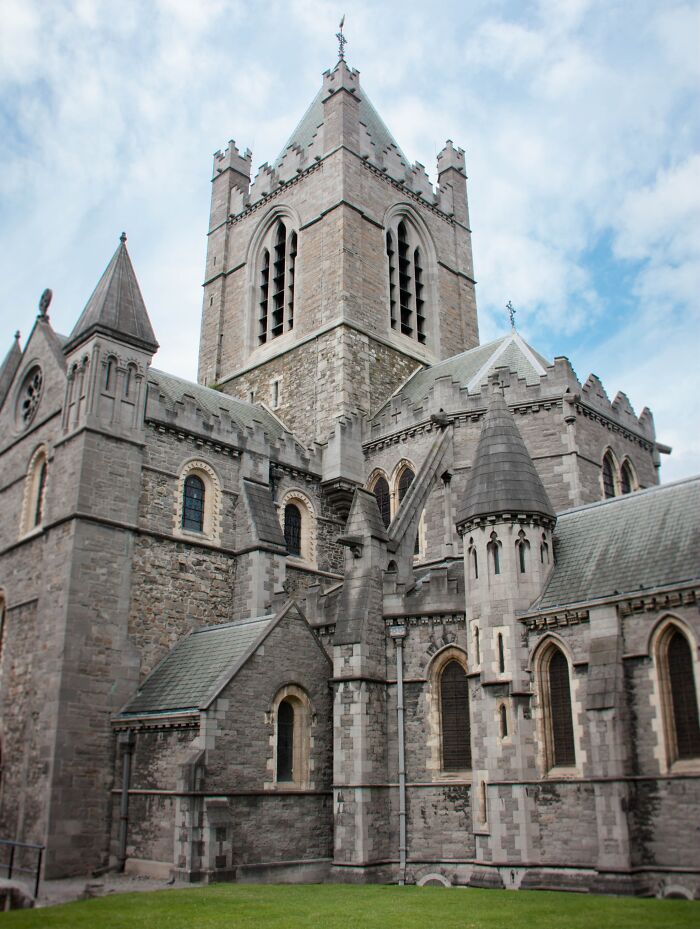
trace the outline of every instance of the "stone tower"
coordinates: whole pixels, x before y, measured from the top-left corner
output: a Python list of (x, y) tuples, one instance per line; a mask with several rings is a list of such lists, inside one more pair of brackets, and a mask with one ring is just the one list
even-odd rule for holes
[(342, 60), (323, 76), (323, 86), (273, 165), (264, 164), (250, 184), (251, 152), (240, 153), (233, 142), (215, 158), (199, 362), (199, 382), (219, 385), (228, 394), (268, 404), (304, 443), (325, 442), (336, 416), (373, 411), (415, 370), (478, 344), (478, 338), (464, 153), (448, 141), (437, 160), (438, 184), (434, 190), (422, 165), (409, 163), (360, 86), (359, 74)]
[(472, 813), (477, 855), (483, 861), (509, 861), (511, 854), (528, 857), (527, 846), (530, 837), (527, 789), (520, 786), (506, 789), (507, 797), (502, 798), (494, 781), (523, 781), (536, 776), (527, 652), (518, 616), (541, 595), (552, 567), (552, 534), (556, 520), (555, 512), (495, 378), (492, 382), (492, 395), (485, 415), (464, 502), (457, 524), (463, 540), (469, 651), (472, 671), (478, 674), (479, 687), (472, 687), (470, 694), (473, 756), (472, 761)]

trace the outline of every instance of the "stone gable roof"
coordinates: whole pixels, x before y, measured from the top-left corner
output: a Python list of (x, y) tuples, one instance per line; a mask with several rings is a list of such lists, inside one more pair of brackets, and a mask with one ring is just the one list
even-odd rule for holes
[(207, 705), (219, 691), (225, 674), (231, 679), (279, 617), (271, 615), (223, 624), (198, 630), (180, 641), (144, 681), (135, 696), (120, 713), (119, 717), (188, 711), (194, 712)]
[[(323, 100), (327, 92), (322, 87), (317, 94), (275, 161), (273, 167), (278, 169), (289, 149), (296, 149), (308, 153), (314, 145), (324, 124), (324, 113)], [(380, 117), (363, 88), (359, 98), (359, 121), (366, 128), (377, 155), (393, 147), (407, 169), (411, 164)]]
[(478, 392), (483, 385), (487, 383), (489, 374), (499, 367), (508, 367), (528, 384), (538, 384), (550, 365), (546, 359), (525, 342), (516, 330), (503, 337), (466, 351), (414, 373), (396, 393), (394, 397), (416, 404), (424, 400), (438, 378), (448, 377), (471, 392)]
[(190, 398), (206, 417), (219, 416), (223, 410), (239, 428), (244, 429), (259, 426), (266, 432), (273, 442), (285, 433), (285, 429), (277, 418), (267, 411), (264, 407), (231, 397), (224, 393), (175, 376), (151, 367), (148, 374), (148, 390), (156, 392), (169, 408), (175, 409), (177, 404), (183, 404), (186, 397)]
[(619, 594), (628, 594), (700, 579), (700, 476), (572, 509), (559, 514), (555, 536), (556, 565), (545, 590), (532, 609), (542, 611), (568, 604), (591, 601)]
[(64, 350), (69, 351), (94, 333), (98, 332), (153, 353), (157, 350), (158, 345), (126, 246), (126, 236), (122, 235), (119, 245), (70, 335)]
[(483, 422), (472, 468), (469, 476), (465, 498), (457, 522), (461, 524), (489, 516), (526, 514), (541, 517), (553, 523), (556, 517), (550, 500), (515, 423), (514, 419), (501, 392), (496, 388), (493, 393)]

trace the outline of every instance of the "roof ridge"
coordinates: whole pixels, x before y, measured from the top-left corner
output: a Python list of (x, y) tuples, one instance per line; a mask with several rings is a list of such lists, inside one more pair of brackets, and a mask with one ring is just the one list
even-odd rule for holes
[(687, 483), (700, 482), (700, 475), (693, 475), (670, 482), (656, 485), (652, 485), (626, 494), (622, 494), (601, 500), (592, 501), (592, 502), (575, 506), (557, 513), (557, 518), (579, 512), (591, 510), (595, 508), (642, 498), (652, 493), (657, 493), (661, 491), (671, 489)]
[(235, 627), (239, 627), (271, 619), (277, 614), (270, 613), (262, 616), (251, 618), (244, 618), (223, 623), (213, 625), (194, 630), (191, 634), (192, 636), (224, 629)]

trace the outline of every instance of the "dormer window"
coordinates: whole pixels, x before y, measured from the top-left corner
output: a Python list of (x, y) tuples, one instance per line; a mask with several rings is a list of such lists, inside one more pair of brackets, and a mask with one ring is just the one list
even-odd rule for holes
[(261, 345), (293, 329), (294, 317), (295, 270), (297, 251), (297, 233), (291, 229), (279, 218), (270, 228), (263, 241), (258, 284), (258, 344)]

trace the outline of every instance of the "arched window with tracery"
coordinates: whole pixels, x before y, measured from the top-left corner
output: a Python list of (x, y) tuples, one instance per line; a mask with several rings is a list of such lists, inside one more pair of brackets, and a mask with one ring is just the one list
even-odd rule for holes
[(616, 496), (615, 479), (615, 465), (612, 455), (609, 451), (604, 454), (602, 465), (602, 477), (604, 498), (611, 498)]
[(380, 475), (373, 483), (372, 490), (377, 500), (377, 504), (381, 515), (384, 526), (388, 528), (391, 521), (391, 511), (390, 490), (388, 482), (384, 476)]
[(294, 503), (289, 503), (285, 506), (284, 515), (284, 533), (287, 550), (290, 555), (297, 556), (301, 556), (302, 526), (302, 517), (299, 507)]
[(258, 344), (261, 345), (293, 329), (294, 323), (295, 295), (295, 276), (298, 246), (297, 232), (292, 229), (281, 218), (272, 224), (264, 238), (260, 252), (258, 288)]
[(386, 235), (386, 249), (388, 265), (390, 324), (392, 329), (423, 344), (427, 341), (425, 262), (419, 235), (413, 223), (406, 215), (396, 217)]
[(669, 763), (700, 758), (700, 728), (693, 656), (693, 648), (683, 630), (674, 622), (667, 626), (659, 641), (657, 659), (659, 671)]
[(465, 670), (459, 661), (451, 659), (445, 665), (440, 676), (441, 733), (442, 737), (442, 762), (444, 770), (463, 770), (471, 767), (470, 720), (468, 684)]
[(194, 532), (202, 532), (204, 527), (205, 486), (201, 478), (195, 474), (189, 474), (184, 481), (182, 516), (182, 528)]
[(563, 650), (551, 643), (546, 649), (541, 660), (539, 681), (542, 704), (547, 768), (575, 766), (576, 762), (576, 755), (573, 720), (569, 664)]

